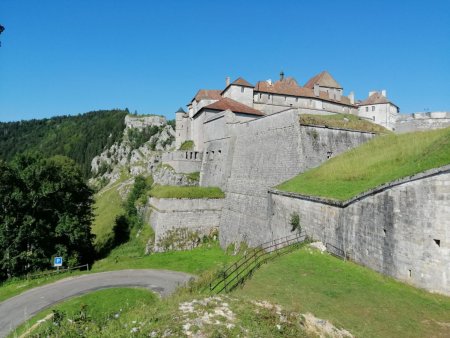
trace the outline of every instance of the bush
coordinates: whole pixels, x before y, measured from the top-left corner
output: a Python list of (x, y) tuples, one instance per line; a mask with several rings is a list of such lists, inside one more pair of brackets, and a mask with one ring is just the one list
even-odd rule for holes
[(292, 225), (291, 232), (297, 231), (299, 234), (301, 231), (300, 217), (298, 213), (292, 213), (291, 216), (290, 221), (291, 227)]

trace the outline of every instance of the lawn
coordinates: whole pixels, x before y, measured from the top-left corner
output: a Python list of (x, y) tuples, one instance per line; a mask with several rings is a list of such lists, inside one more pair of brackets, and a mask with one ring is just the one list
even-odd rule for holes
[(354, 115), (348, 114), (319, 115), (307, 114), (301, 114), (299, 120), (300, 118), (300, 124), (309, 125), (316, 125), (329, 127), (334, 128), (340, 128), (354, 130), (364, 131), (378, 133), (391, 133), (387, 129), (379, 125), (366, 120)]
[(378, 137), (354, 149), (333, 158), (318, 167), (297, 176), (277, 186), (279, 190), (309, 195), (325, 197), (338, 200), (346, 200), (356, 195), (385, 183), (401, 178), (416, 174), (426, 170), (450, 164), (450, 128), (437, 130), (396, 135), (392, 134)]
[(345, 262), (318, 251), (306, 248), (281, 257), (261, 267), (242, 289), (237, 290), (231, 295), (242, 300), (265, 300), (282, 305), (290, 310), (302, 313), (312, 312), (317, 317), (329, 320), (336, 326), (345, 328), (357, 337), (448, 337), (450, 324), (450, 298), (426, 292), (396, 281), (363, 267), (350, 262)]
[(150, 190), (149, 195), (153, 197), (160, 198), (173, 198), (180, 199), (184, 198), (189, 199), (199, 199), (203, 198), (216, 199), (224, 198), (226, 196), (221, 189), (217, 187), (210, 187), (188, 186), (162, 186), (156, 185)]

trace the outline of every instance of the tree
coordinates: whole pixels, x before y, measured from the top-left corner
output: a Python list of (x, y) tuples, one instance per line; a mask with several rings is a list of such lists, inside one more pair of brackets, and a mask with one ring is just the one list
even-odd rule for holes
[(80, 170), (71, 159), (61, 156), (45, 158), (35, 154), (19, 155), (10, 165), (0, 161), (0, 200), (2, 211), (0, 215), (0, 279), (24, 274), (32, 271), (49, 268), (52, 256), (62, 256), (72, 264), (88, 263), (92, 261), (93, 255), (93, 236), (91, 232), (93, 193), (84, 181)]

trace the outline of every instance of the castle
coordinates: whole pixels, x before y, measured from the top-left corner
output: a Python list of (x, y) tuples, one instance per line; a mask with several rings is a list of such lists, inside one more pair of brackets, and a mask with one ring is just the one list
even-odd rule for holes
[(171, 166), (178, 173), (200, 172), (200, 186), (219, 186), (225, 192), (226, 198), (220, 201), (150, 201), (154, 211), (150, 220), (158, 239), (171, 229), (179, 227), (198, 229), (218, 229), (221, 247), (243, 242), (253, 246), (291, 234), (289, 219), (293, 212), (300, 214), (303, 229), (312, 237), (341, 250), (349, 259), (396, 278), (429, 290), (450, 294), (450, 217), (450, 166), (442, 167), (378, 187), (343, 203), (278, 191), (275, 186), (375, 137), (371, 132), (302, 124), (299, 118), (301, 114), (314, 114), (329, 115), (343, 113), (357, 115), (395, 131), (409, 131), (450, 126), (450, 113), (438, 113), (399, 115), (399, 108), (386, 97), (386, 91), (371, 92), (366, 100), (356, 101), (352, 93), (344, 97), (342, 86), (326, 71), (311, 78), (302, 88), (293, 78), (285, 78), (282, 72), (278, 81), (260, 81), (254, 86), (241, 77), (231, 83), (228, 79), (224, 90), (199, 90), (188, 106), (188, 113), (181, 109), (176, 112), (176, 143), (177, 149), (187, 141), (193, 141), (193, 148), (189, 150), (177, 150), (162, 154), (162, 162)]
[(323, 71), (307, 81), (304, 86), (300, 86), (293, 77), (285, 77), (283, 72), (280, 73), (280, 79), (274, 83), (270, 80), (257, 82), (255, 86), (240, 77), (233, 82), (226, 78), (226, 87), (222, 90), (211, 90), (201, 89), (189, 103), (187, 112), (180, 108), (176, 113), (176, 142), (177, 148), (185, 141), (190, 140), (194, 141), (196, 151), (202, 151), (205, 138), (204, 123), (210, 120), (226, 111), (233, 113), (235, 121), (242, 122), (290, 109), (301, 109), (305, 112), (316, 114), (344, 113), (357, 115), (370, 120), (392, 130), (399, 113), (399, 107), (386, 98), (386, 90), (370, 92), (368, 98), (362, 101), (355, 101), (355, 96), (352, 91), (348, 96), (343, 96), (343, 88), (327, 71)]

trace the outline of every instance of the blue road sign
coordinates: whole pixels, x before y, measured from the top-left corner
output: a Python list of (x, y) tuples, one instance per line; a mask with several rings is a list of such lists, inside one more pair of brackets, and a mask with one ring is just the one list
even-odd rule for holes
[(54, 257), (54, 267), (58, 267), (62, 266), (63, 261), (62, 257)]

